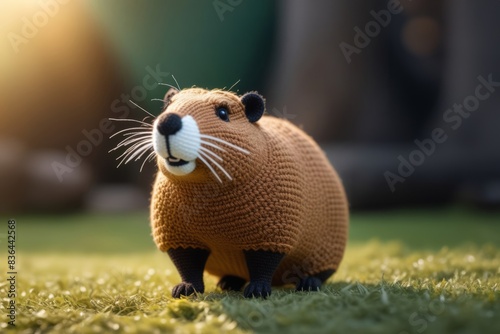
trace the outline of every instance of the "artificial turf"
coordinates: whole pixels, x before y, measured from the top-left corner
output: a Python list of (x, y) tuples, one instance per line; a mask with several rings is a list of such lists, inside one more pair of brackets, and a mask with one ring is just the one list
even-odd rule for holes
[[(354, 214), (351, 221), (350, 240), (345, 258), (339, 270), (320, 292), (295, 292), (290, 288), (274, 288), (272, 296), (267, 299), (244, 299), (240, 293), (223, 293), (215, 287), (216, 278), (206, 275), (206, 294), (175, 300), (170, 297), (170, 290), (179, 280), (178, 274), (166, 255), (157, 252), (150, 238), (146, 212), (133, 215), (18, 216), (17, 263), (18, 268), (16, 329), (7, 327), (6, 308), (7, 304), (5, 279), (0, 284), (1, 307), (0, 332), (77, 333), (122, 332), (128, 333), (202, 332), (365, 333), (500, 333), (500, 214), (454, 209), (441, 210), (405, 211)], [(5, 272), (6, 252), (2, 252), (0, 267)]]

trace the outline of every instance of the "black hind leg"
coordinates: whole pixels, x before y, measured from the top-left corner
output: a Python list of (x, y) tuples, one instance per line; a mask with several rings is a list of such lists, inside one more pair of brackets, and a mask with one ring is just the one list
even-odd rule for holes
[(222, 277), (216, 286), (220, 287), (223, 291), (241, 291), (246, 282), (246, 280), (237, 276), (227, 275), (223, 277)]
[(300, 280), (296, 286), (296, 290), (299, 291), (318, 291), (323, 283), (336, 271), (334, 270), (327, 270), (322, 272), (321, 272), (313, 276), (308, 276), (300, 278)]

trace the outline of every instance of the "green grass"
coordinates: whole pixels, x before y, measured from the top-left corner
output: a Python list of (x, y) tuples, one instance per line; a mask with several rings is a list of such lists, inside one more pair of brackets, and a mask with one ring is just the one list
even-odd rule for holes
[[(475, 212), (453, 209), (449, 210), (384, 212), (356, 214), (352, 217), (349, 246), (341, 268), (319, 293), (295, 292), (289, 288), (275, 288), (271, 297), (266, 300), (246, 300), (238, 293), (223, 293), (215, 287), (216, 278), (206, 275), (206, 294), (178, 300), (170, 299), (170, 290), (179, 280), (178, 274), (166, 255), (157, 252), (149, 234), (147, 213), (108, 216), (100, 215), (52, 216), (43, 217), (29, 216), (18, 217), (18, 269), (17, 326), (15, 330), (5, 327), (6, 282), (0, 283), (1, 309), (0, 332), (80, 333), (121, 332), (127, 333), (200, 332), (373, 333), (500, 333), (500, 214)], [(4, 273), (6, 254), (2, 253), (0, 268)]]

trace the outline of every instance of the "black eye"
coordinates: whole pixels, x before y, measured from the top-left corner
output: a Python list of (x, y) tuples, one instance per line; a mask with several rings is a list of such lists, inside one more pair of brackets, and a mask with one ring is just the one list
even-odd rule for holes
[(216, 115), (222, 120), (226, 122), (229, 122), (229, 113), (227, 108), (221, 106), (216, 109)]

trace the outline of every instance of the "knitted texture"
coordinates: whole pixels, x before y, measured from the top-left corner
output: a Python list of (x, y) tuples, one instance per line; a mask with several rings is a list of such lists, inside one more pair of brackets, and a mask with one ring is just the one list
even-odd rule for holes
[[(211, 251), (204, 270), (219, 277), (231, 275), (250, 280), (243, 250), (262, 250), (286, 254), (273, 276), (273, 284), (291, 283), (286, 279), (295, 273), (302, 277), (336, 270), (343, 256), (348, 232), (348, 205), (341, 181), (320, 148), (309, 136), (286, 120), (265, 116), (253, 124), (245, 115), (245, 108), (236, 94), (218, 90), (209, 91), (195, 88), (181, 91), (172, 97), (165, 113), (174, 112), (182, 116), (191, 115), (196, 121), (201, 133), (220, 138), (250, 151), (249, 155), (223, 145), (224, 151), (210, 149), (222, 157), (221, 165), (232, 177), (233, 181), (218, 182), (207, 167), (197, 159), (195, 171), (187, 175), (176, 176), (168, 172), (162, 157), (157, 158), (159, 169), (152, 194), (151, 211), (152, 234), (159, 249), (165, 251), (174, 248), (199, 248)], [(215, 109), (221, 105), (229, 109), (229, 122), (224, 122), (215, 115)]]

